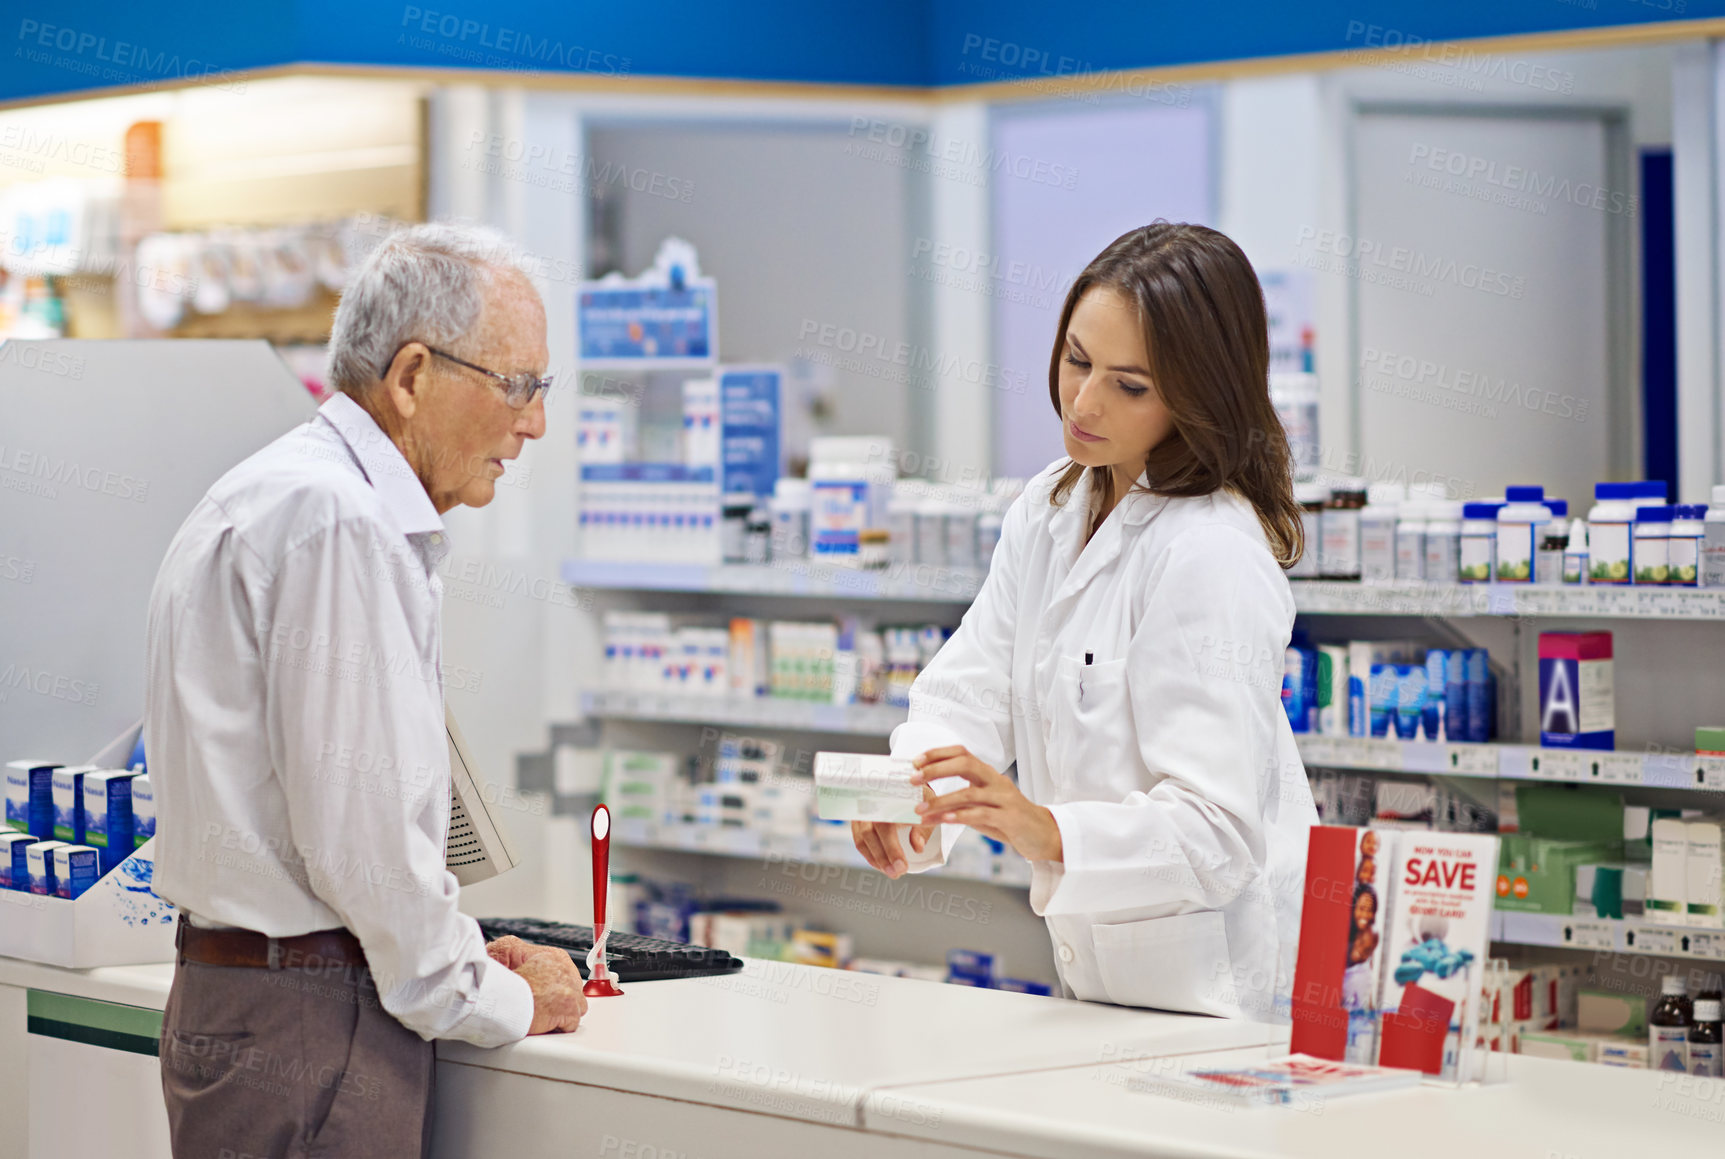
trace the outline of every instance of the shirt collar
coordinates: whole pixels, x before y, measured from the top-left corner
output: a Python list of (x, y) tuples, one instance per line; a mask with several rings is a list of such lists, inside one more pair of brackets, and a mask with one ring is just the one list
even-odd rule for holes
[(369, 483), (373, 486), (390, 516), (406, 535), (447, 532), (445, 526), (420, 481), (395, 444), (365, 409), (344, 392), (338, 392), (320, 406), (319, 413), (336, 431), (356, 456)]

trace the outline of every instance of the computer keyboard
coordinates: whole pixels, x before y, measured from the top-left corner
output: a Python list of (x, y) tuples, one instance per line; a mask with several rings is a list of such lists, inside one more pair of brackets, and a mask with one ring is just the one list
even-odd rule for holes
[[(744, 962), (722, 950), (613, 930), (607, 942), (607, 964), (620, 983), (720, 975), (742, 970)], [(526, 918), (479, 919), (480, 928), (487, 942), (510, 934), (532, 943), (557, 947), (568, 952), (585, 979), (587, 954), (593, 946), (593, 927)]]

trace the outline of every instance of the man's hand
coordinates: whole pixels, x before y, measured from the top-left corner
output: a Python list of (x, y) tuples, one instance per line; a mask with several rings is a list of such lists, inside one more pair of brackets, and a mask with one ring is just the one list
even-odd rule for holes
[(490, 957), (512, 971), (517, 970), (527, 959), (543, 954), (549, 954), (567, 957), (565, 952), (556, 948), (529, 943), (514, 935), (508, 935), (488, 943), (485, 949)]
[(960, 745), (929, 750), (916, 759), (912, 783), (926, 786), (941, 778), (957, 776), (969, 781), (969, 786), (919, 804), (917, 810), (928, 824), (955, 823), (965, 825), (1008, 845), (1029, 860), (1063, 862), (1063, 841), (1052, 812), (1029, 801), (1014, 782), (978, 759)]
[(533, 1035), (555, 1032), (573, 1032), (587, 1009), (587, 1001), (582, 991), (583, 981), (572, 959), (561, 950), (548, 953), (539, 953), (525, 959), (514, 971), (528, 982), (534, 998), (534, 1011), (528, 1034)]

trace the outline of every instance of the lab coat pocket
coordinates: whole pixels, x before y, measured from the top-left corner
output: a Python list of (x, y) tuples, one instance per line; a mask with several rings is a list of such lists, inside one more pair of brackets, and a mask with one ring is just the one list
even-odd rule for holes
[(1063, 657), (1059, 663), (1052, 696), (1049, 765), (1057, 784), (1069, 789), (1078, 789), (1086, 795), (1101, 791), (1111, 780), (1110, 774), (1133, 769), (1136, 742), (1127, 687), (1126, 659), (1121, 659), (1086, 665), (1079, 658)]
[(1232, 964), (1223, 915), (1214, 909), (1133, 922), (1094, 925), (1093, 932), (1099, 974), (1111, 1002), (1122, 1005), (1226, 1016), (1240, 1015), (1232, 991)]

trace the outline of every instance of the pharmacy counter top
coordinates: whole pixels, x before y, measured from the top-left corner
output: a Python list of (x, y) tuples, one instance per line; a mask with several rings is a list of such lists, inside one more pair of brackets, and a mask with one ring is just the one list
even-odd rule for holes
[(1453, 1159), (1457, 1156), (1518, 1156), (1527, 1159), (1594, 1159), (1652, 1154), (1719, 1153), (1725, 1112), (1725, 1081), (1512, 1055), (1496, 1060), (1508, 1072), (1506, 1080), (1457, 1090), (1428, 1085), (1381, 1093), (1314, 1099), (1290, 1108), (1236, 1108), (1201, 1099), (1186, 1100), (1142, 1093), (1127, 1085), (1134, 1075), (1167, 1074), (1203, 1065), (1242, 1066), (1285, 1052), (1278, 1045), (1172, 1058), (1137, 1058), (1133, 1062), (895, 1088), (892, 1092), (918, 1111), (922, 1123), (867, 1107), (864, 1128), (951, 1146), (1046, 1159), (1090, 1159), (1144, 1155), (1242, 1159), (1272, 1156), (1334, 1159), (1338, 1156), (1383, 1153), (1402, 1159)]
[[(1182, 1016), (753, 960), (740, 975), (625, 985), (624, 997), (595, 1001), (575, 1034), (538, 1037), (492, 1051), (450, 1042), (439, 1045), (438, 1154), (477, 1153), (507, 1133), (511, 1156), (566, 1155), (604, 1146), (606, 1138), (659, 1139), (656, 1148), (708, 1156), (749, 1151), (713, 1145), (716, 1137), (753, 1139), (768, 1154), (775, 1147), (819, 1146), (840, 1155), (860, 1146), (871, 1108), (891, 1123), (916, 1123), (922, 1112), (892, 1091), (964, 1078), (1093, 1065), (1118, 1055), (1159, 1056), (1267, 1045), (1278, 1033), (1261, 1025)], [(0, 958), (0, 985), (158, 1009), (164, 1004), (173, 969), (166, 965), (68, 970)], [(911, 1152), (931, 1156), (949, 1153), (939, 1141)]]

